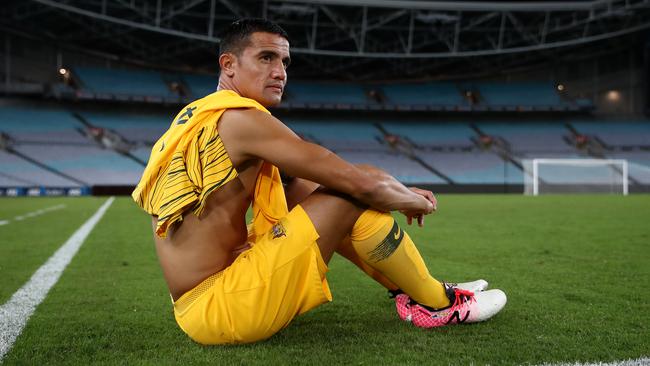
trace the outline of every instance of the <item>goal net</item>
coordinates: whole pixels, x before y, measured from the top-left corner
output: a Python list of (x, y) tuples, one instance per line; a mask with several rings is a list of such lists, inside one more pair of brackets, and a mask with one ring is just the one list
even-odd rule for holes
[(623, 159), (529, 159), (523, 161), (524, 171), (524, 194), (531, 195), (554, 193), (595, 193), (628, 194), (628, 162)]

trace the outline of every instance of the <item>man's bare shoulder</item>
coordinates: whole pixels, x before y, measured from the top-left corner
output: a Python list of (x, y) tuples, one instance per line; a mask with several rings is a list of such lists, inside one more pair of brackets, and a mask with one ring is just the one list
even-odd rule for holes
[(246, 131), (251, 128), (253, 132), (258, 131), (260, 127), (264, 126), (267, 127), (273, 127), (273, 125), (284, 125), (281, 121), (269, 114), (254, 108), (235, 108), (226, 110), (221, 117), (219, 124), (220, 124), (220, 128), (227, 128), (237, 130), (242, 130)]
[(273, 160), (271, 154), (280, 146), (284, 146), (298, 139), (297, 135), (276, 118), (269, 114), (253, 108), (243, 109), (229, 109), (222, 115), (219, 124), (219, 133), (226, 148), (232, 160), (235, 164), (244, 162), (252, 158), (260, 158), (264, 160)]

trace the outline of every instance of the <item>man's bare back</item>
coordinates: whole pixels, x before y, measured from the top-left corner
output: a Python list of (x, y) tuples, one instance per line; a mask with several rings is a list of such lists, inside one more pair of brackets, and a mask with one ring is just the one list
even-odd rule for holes
[[(170, 229), (166, 238), (161, 238), (154, 234), (156, 249), (164, 275), (173, 299), (176, 300), (183, 294), (194, 287), (207, 277), (228, 267), (239, 254), (250, 247), (247, 242), (247, 232), (245, 216), (250, 203), (256, 177), (261, 166), (261, 161), (249, 161), (242, 167), (238, 177), (210, 194), (207, 198), (205, 208), (200, 218), (189, 211), (183, 217), (183, 221)], [(152, 221), (155, 232), (157, 220), (155, 216)]]

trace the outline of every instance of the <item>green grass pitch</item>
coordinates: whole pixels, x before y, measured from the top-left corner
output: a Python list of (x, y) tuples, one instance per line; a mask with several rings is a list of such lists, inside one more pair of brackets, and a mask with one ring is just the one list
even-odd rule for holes
[[(155, 255), (149, 218), (126, 197), (117, 198), (32, 317), (3, 362), (7, 365), (36, 364), (146, 364), (155, 365), (224, 364), (297, 364), (320, 365), (347, 364), (369, 365), (400, 364), (428, 365), (467, 364), (539, 364), (547, 362), (590, 362), (618, 360), (650, 356), (650, 290), (650, 195), (598, 196), (439, 195), (439, 212), (426, 218), (425, 228), (408, 227), (432, 274), (440, 280), (461, 281), (484, 278), (508, 294), (508, 303), (503, 311), (489, 322), (422, 331), (400, 321), (385, 291), (344, 260), (336, 256), (330, 264), (329, 280), (335, 300), (296, 319), (290, 326), (267, 341), (252, 345), (207, 347), (192, 343), (174, 323), (170, 301)], [(0, 220), (11, 220), (0, 228), (0, 304), (5, 303), (76, 229), (91, 216), (107, 198), (5, 198), (0, 200)], [(15, 222), (11, 217), (63, 203), (65, 208)]]

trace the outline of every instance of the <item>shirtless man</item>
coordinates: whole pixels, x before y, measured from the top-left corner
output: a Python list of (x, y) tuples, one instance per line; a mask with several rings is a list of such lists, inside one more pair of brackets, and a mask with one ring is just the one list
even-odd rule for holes
[[(219, 56), (220, 74), (218, 91), (187, 106), (176, 117), (169, 130), (154, 146), (149, 163), (133, 196), (140, 206), (152, 215), (156, 250), (174, 305), (175, 317), (180, 327), (195, 341), (205, 344), (246, 343), (266, 339), (289, 324), (294, 317), (332, 299), (326, 279), (327, 263), (337, 251), (396, 295), (397, 312), (402, 319), (422, 328), (486, 320), (501, 310), (507, 300), (501, 290), (484, 291), (487, 283), (481, 280), (466, 284), (450, 285), (439, 282), (431, 276), (410, 237), (394, 221), (389, 212), (398, 211), (405, 215), (409, 226), (414, 219), (422, 227), (425, 217), (436, 209), (436, 199), (430, 191), (404, 186), (388, 174), (374, 167), (352, 165), (325, 148), (302, 140), (264, 108), (279, 104), (287, 81), (287, 68), (290, 63), (289, 41), (286, 33), (276, 24), (261, 19), (245, 19), (233, 23), (223, 34)], [(294, 178), (282, 189), (277, 167)], [(253, 203), (254, 223), (247, 228), (244, 216)]]

